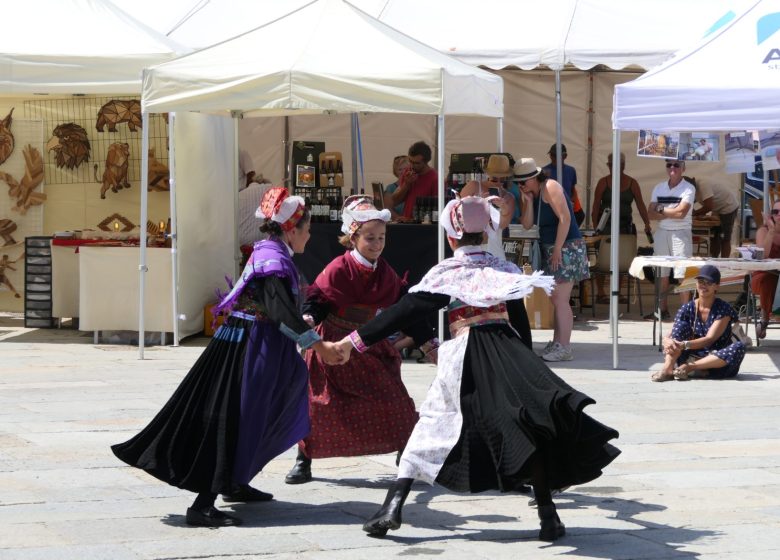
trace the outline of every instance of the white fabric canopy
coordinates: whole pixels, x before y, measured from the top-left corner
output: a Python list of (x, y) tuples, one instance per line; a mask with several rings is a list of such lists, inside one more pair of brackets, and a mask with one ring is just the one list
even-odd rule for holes
[[(554, 69), (570, 66), (585, 70), (601, 64), (613, 69), (654, 67), (691, 42), (696, 42), (710, 27), (733, 17), (732, 7), (738, 11), (739, 0), (635, 0), (620, 2), (613, 0), (559, 0), (541, 3), (535, 0), (481, 0), (477, 5), (471, 0), (351, 0), (352, 4), (394, 28), (422, 42), (472, 65), (497, 69), (513, 66), (526, 70), (546, 66)], [(196, 48), (203, 48), (231, 38), (278, 18), (306, 4), (308, 0), (212, 0), (205, 2), (194, 0), (169, 0), (164, 8), (168, 12), (175, 12), (171, 6), (178, 4), (179, 19), (175, 25), (164, 26), (171, 18), (160, 17), (158, 9), (149, 10), (149, 4), (157, 0), (114, 0), (122, 7), (178, 42)], [(291, 42), (301, 39), (301, 32)]]
[(777, 99), (780, 77), (780, 0), (764, 0), (755, 3), (729, 24), (688, 50), (679, 53), (665, 64), (633, 81), (615, 87), (613, 118), (614, 127), (621, 130), (714, 131), (762, 130), (780, 127), (780, 104)]
[(346, 112), (389, 112), (423, 114), (455, 114), (500, 117), (503, 113), (503, 84), (501, 78), (451, 58), (387, 26), (342, 0), (315, 0), (291, 14), (225, 42), (144, 71), (142, 105), (145, 112), (200, 111), (227, 114), (232, 109), (239, 110), (248, 116), (282, 114), (319, 114), (325, 111)]
[(0, 37), (0, 91), (4, 95), (39, 93), (57, 94), (80, 93), (130, 93), (139, 91), (142, 68), (168, 60), (188, 50), (133, 18), (106, 0), (26, 0), (6, 7), (6, 24)]

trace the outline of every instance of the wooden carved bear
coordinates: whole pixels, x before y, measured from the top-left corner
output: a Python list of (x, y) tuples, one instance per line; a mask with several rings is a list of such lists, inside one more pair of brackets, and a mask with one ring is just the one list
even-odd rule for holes
[[(109, 146), (106, 158), (106, 166), (103, 173), (102, 184), (100, 194), (101, 199), (105, 199), (106, 193), (109, 188), (115, 193), (120, 189), (130, 187), (127, 176), (130, 151), (128, 143), (114, 143)], [(97, 176), (97, 171), (98, 167), (96, 163), (94, 169), (96, 181), (100, 182)]]
[(170, 175), (169, 168), (164, 164), (158, 161), (155, 156), (155, 150), (151, 147), (148, 151), (148, 191), (170, 191)]
[(104, 128), (107, 123), (109, 132), (116, 132), (116, 124), (123, 122), (127, 122), (130, 130), (134, 132), (138, 129), (142, 128), (142, 122), (141, 105), (139, 100), (111, 100), (103, 105), (98, 112), (96, 126), (97, 132), (104, 132)]

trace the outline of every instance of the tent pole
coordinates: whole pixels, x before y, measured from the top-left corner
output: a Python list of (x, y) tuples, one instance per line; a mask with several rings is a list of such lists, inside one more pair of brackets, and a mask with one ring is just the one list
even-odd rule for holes
[[(438, 215), (441, 216), (444, 204), (444, 183), (446, 174), (445, 169), (445, 121), (443, 113), (437, 116), (437, 162), (438, 174), (437, 197)], [(437, 262), (444, 260), (444, 246), (445, 240), (443, 227), (437, 227)], [(444, 340), (444, 318), (443, 309), (438, 312), (438, 332), (440, 340)]]
[(173, 347), (179, 346), (179, 331), (178, 284), (177, 241), (176, 202), (175, 157), (174, 129), (175, 113), (171, 112), (168, 116), (169, 171), (170, 213), (170, 228), (169, 237), (171, 241), (172, 293), (172, 305)]
[(149, 138), (149, 113), (143, 110), (142, 115), (141, 177), (140, 223), (139, 268), (139, 330), (138, 335), (139, 359), (144, 360), (144, 343), (145, 334), (144, 330), (145, 288), (145, 274), (148, 270), (146, 258), (147, 241), (148, 201), (148, 160)]
[(352, 178), (352, 194), (358, 194), (358, 170), (357, 147), (357, 137), (356, 139), (357, 121), (358, 116), (357, 113), (351, 113), (350, 117), (351, 121), (351, 132), (350, 136), (351, 142)]
[(589, 76), (588, 118), (587, 135), (586, 172), (585, 204), (584, 208), (585, 212), (585, 224), (586, 228), (592, 227), (591, 220), (591, 213), (592, 203), (591, 199), (592, 193), (593, 152), (594, 116), (594, 73), (591, 69)]
[(619, 236), (620, 214), (620, 129), (613, 129), (612, 164), (612, 195), (610, 220), (611, 224), (611, 245), (610, 260), (611, 264), (610, 287), (610, 323), (612, 339), (613, 369), (618, 369), (618, 314), (619, 292)]
[(238, 278), (241, 272), (240, 264), (242, 256), (240, 251), (239, 242), (239, 197), (238, 195), (240, 186), (239, 181), (239, 119), (243, 118), (242, 111), (232, 110), (231, 114), (233, 125), (233, 135), (234, 141), (232, 195), (234, 208), (233, 216), (234, 218), (233, 230), (234, 236), (234, 278)]
[(563, 169), (562, 150), (561, 146), (562, 142), (562, 125), (561, 92), (560, 69), (555, 69), (555, 92), (556, 114), (556, 174), (557, 180), (563, 187)]
[(290, 132), (289, 117), (284, 115), (284, 124), (283, 171), (282, 175), (283, 179), (283, 185), (289, 188), (292, 186), (291, 160), (290, 139)]
[(503, 153), (504, 149), (504, 121), (503, 117), (498, 117), (497, 122), (497, 151)]
[[(762, 166), (763, 172), (763, 216), (768, 216), (770, 211), (771, 205), (771, 197), (769, 179), (769, 170), (767, 170), (766, 166)], [(757, 224), (757, 229), (762, 224)]]

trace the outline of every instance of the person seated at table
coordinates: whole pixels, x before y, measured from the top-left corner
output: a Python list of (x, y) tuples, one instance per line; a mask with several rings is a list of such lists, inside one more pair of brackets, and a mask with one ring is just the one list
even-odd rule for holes
[(385, 193), (383, 203), (384, 207), (391, 211), (391, 219), (396, 220), (403, 215), (404, 207), (404, 202), (393, 205), (392, 194), (399, 188), (399, 180), (401, 176), (410, 166), (409, 157), (406, 155), (399, 155), (394, 157), (392, 168), (392, 174), (396, 177), (396, 181), (388, 185), (384, 189)]
[[(761, 314), (761, 319), (756, 331), (756, 336), (760, 339), (766, 338), (766, 331), (773, 306), (780, 305), (780, 302), (774, 302), (778, 281), (778, 271), (757, 271), (752, 274), (751, 287), (754, 293), (759, 295)], [(780, 201), (776, 201), (768, 214), (764, 216), (764, 223), (758, 228), (756, 236), (756, 244), (764, 249), (764, 258), (780, 258)]]
[(719, 217), (720, 224), (711, 229), (710, 250), (710, 256), (716, 258), (729, 258), (731, 254), (731, 238), (739, 203), (737, 196), (728, 185), (715, 181), (699, 180), (695, 183), (696, 187), (695, 202), (700, 203), (699, 207), (694, 209), (692, 216), (696, 218), (709, 214)]
[[(620, 157), (620, 223), (619, 230), (621, 234), (629, 234), (636, 235), (637, 231), (633, 221), (633, 215), (632, 204), (635, 204), (644, 223), (644, 230), (647, 235), (652, 233), (646, 206), (637, 180), (625, 173), (625, 154), (621, 152)], [(607, 155), (607, 165), (610, 173), (598, 180), (594, 194), (594, 200), (592, 208), (592, 224), (599, 224), (605, 209), (611, 209), (612, 199), (612, 154)], [(597, 304), (609, 304), (609, 299), (605, 292), (606, 275), (599, 275), (597, 279)], [(602, 232), (607, 235), (611, 234), (611, 220), (607, 220)]]
[(436, 170), (429, 166), (432, 156), (431, 148), (424, 142), (419, 141), (409, 146), (408, 155), (410, 165), (399, 178), (399, 186), (392, 194), (390, 206), (394, 206), (403, 203), (403, 217), (408, 220), (413, 218), (415, 204), (418, 197), (437, 197), (438, 189), (438, 176)]
[(651, 376), (651, 381), (660, 382), (674, 379), (683, 380), (696, 377), (727, 378), (736, 376), (745, 354), (746, 346), (740, 341), (732, 341), (732, 325), (737, 319), (737, 314), (731, 305), (716, 296), (721, 278), (719, 270), (714, 265), (703, 265), (696, 276), (698, 298), (681, 306), (675, 318), (671, 334), (663, 340), (663, 349), (665, 354), (663, 367)]

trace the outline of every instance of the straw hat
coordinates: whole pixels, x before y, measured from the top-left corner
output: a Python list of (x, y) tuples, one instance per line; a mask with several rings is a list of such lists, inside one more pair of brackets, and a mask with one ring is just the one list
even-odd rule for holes
[(522, 158), (514, 165), (514, 178), (517, 180), (526, 180), (536, 176), (542, 171), (533, 158)]
[(491, 154), (489, 157), (485, 172), (489, 177), (498, 177), (502, 178), (511, 176), (513, 173), (509, 159), (506, 155), (500, 154)]

